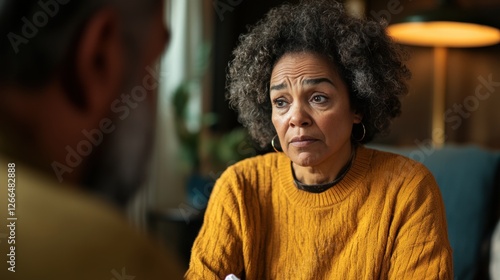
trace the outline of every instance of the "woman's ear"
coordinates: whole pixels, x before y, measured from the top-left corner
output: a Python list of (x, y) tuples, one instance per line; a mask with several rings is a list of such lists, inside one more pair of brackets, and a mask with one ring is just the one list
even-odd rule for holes
[(79, 89), (84, 106), (84, 111), (88, 113), (96, 113), (101, 114), (107, 109), (108, 111), (113, 99), (117, 98), (122, 88), (124, 77), (125, 58), (124, 53), (125, 53), (121, 31), (121, 26), (120, 19), (116, 11), (109, 9), (101, 9), (87, 21), (83, 29), (78, 43), (75, 50), (75, 77), (78, 82)]
[(354, 116), (353, 123), (357, 124), (361, 123), (363, 118), (363, 114), (357, 109), (355, 109), (354, 112)]

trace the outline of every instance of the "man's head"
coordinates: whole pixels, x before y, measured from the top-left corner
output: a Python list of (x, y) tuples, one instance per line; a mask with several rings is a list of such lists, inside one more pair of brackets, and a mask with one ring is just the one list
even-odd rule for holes
[(138, 185), (147, 161), (147, 150), (151, 143), (155, 112), (155, 90), (158, 85), (155, 62), (168, 40), (168, 35), (163, 23), (163, 1), (159, 0), (5, 0), (0, 2), (0, 32), (4, 39), (0, 43), (0, 129), (0, 152), (50, 173), (60, 181), (80, 184), (123, 204), (133, 188)]

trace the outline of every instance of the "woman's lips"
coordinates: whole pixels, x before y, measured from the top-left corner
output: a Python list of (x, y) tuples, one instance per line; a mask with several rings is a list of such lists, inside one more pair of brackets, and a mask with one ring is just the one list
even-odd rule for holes
[(309, 136), (296, 136), (292, 138), (290, 142), (290, 145), (296, 147), (306, 147), (312, 144), (318, 140), (314, 138)]

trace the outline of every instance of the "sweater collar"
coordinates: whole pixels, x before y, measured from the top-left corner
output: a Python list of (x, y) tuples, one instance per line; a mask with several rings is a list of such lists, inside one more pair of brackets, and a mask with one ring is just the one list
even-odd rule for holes
[(292, 172), (290, 159), (281, 152), (278, 161), (279, 187), (286, 195), (290, 201), (294, 204), (305, 207), (314, 208), (330, 206), (340, 202), (346, 198), (355, 188), (360, 186), (369, 168), (373, 152), (373, 151), (361, 145), (357, 147), (356, 156), (350, 169), (346, 175), (341, 181), (331, 188), (321, 193), (312, 193), (300, 190), (295, 186)]

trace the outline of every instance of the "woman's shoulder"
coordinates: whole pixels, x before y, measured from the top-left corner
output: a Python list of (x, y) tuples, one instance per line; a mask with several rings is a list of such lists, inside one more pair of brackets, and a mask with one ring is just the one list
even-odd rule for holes
[(412, 158), (411, 151), (403, 148), (393, 148), (382, 146), (375, 146), (371, 147), (364, 147), (365, 150), (372, 153), (372, 165), (393, 172), (398, 173), (402, 175), (413, 174), (419, 174), (426, 175), (430, 174), (430, 172), (425, 165), (418, 161)]
[(278, 168), (280, 161), (284, 159), (282, 153), (278, 153), (270, 152), (270, 153), (259, 155), (242, 160), (228, 167), (227, 171), (231, 170), (232, 172), (236, 172), (240, 174), (255, 173), (267, 173), (272, 171)]
[(416, 160), (412, 159), (411, 153), (407, 153), (401, 149), (394, 149), (396, 150), (365, 148), (372, 153), (371, 172), (371, 178), (375, 178), (382, 179), (383, 182), (391, 182), (390, 185), (392, 190), (399, 194), (411, 194), (420, 193), (424, 195), (431, 193), (439, 195), (439, 188), (435, 180), (433, 175), (425, 165)]
[[(240, 161), (228, 167), (223, 173), (221, 177), (222, 180), (230, 180), (234, 183), (245, 184), (249, 183), (258, 182), (262, 178), (272, 178), (272, 175), (277, 173), (280, 162), (283, 162), (285, 156), (281, 153), (271, 153), (266, 154), (254, 156)], [(249, 185), (255, 185), (254, 183)]]
[(223, 189), (227, 192), (240, 194), (245, 193), (247, 197), (251, 193), (256, 192), (260, 193), (270, 189), (273, 181), (273, 175), (278, 173), (278, 168), (281, 162), (285, 161), (284, 155), (276, 153), (267, 153), (269, 154), (260, 155), (242, 160), (228, 167), (219, 178), (216, 183), (215, 189)]

